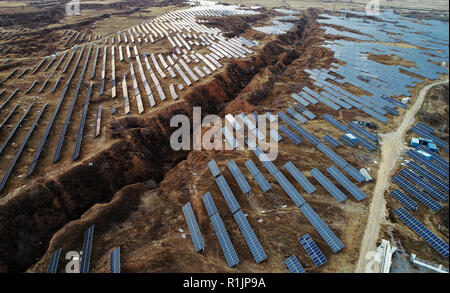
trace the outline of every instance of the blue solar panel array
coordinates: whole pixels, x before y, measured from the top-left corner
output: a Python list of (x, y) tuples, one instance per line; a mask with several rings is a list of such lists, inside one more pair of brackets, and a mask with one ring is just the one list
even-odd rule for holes
[(59, 248), (52, 254), (48, 268), (48, 273), (56, 273), (57, 271), (60, 255), (61, 249)]
[(291, 256), (285, 260), (285, 263), (291, 273), (306, 273), (306, 272), (295, 255), (293, 255)]
[(285, 111), (301, 123), (303, 124), (307, 122), (307, 119), (303, 117), (303, 116), (293, 109), (292, 108), (288, 108), (286, 109), (285, 110)]
[(433, 140), (434, 143), (441, 148), (447, 151), (448, 153), (448, 144), (447, 142), (440, 139), (426, 131), (416, 125), (417, 126), (412, 127), (411, 130), (412, 131), (417, 134), (425, 138)]
[(305, 106), (308, 106), (310, 103), (298, 95), (294, 93), (289, 96), (301, 104)]
[(422, 164), (430, 170), (442, 177), (444, 179), (449, 177), (449, 171), (450, 170), (441, 168), (441, 167), (429, 160), (425, 159), (425, 157), (421, 155), (417, 152), (412, 150), (409, 150), (405, 153), (409, 156), (414, 160)]
[(318, 103), (318, 101), (314, 98), (310, 96), (310, 95), (305, 92), (301, 91), (303, 92), (299, 93), (300, 96), (304, 98), (304, 99), (308, 101), (312, 104), (314, 104), (314, 105)]
[(442, 240), (433, 233), (421, 223), (401, 207), (394, 211), (394, 214), (398, 216), (401, 220), (426, 241), (435, 249), (446, 258), (449, 256), (449, 246)]
[(330, 166), (327, 170), (329, 174), (345, 188), (352, 196), (359, 201), (363, 200), (367, 196), (343, 174), (334, 166)]
[(400, 187), (413, 196), (421, 202), (426, 206), (436, 212), (443, 208), (440, 204), (418, 189), (400, 175), (396, 174), (392, 179), (395, 183), (399, 185)]
[(299, 240), (301, 244), (316, 266), (319, 267), (328, 261), (312, 239), (308, 234), (303, 235)]
[(295, 188), (280, 171), (279, 171), (274, 174), (272, 174), (283, 189), (297, 206), (300, 207), (305, 203), (305, 200)]
[(448, 195), (441, 191), (433, 185), (416, 174), (410, 170), (408, 169), (401, 169), (400, 174), (408, 179), (420, 187), (429, 194), (433, 196), (435, 198), (442, 202), (446, 201), (448, 199)]
[(202, 199), (205, 207), (207, 211), (208, 216), (210, 217), (216, 213), (218, 212), (211, 195), (208, 191), (207, 193), (202, 196)]
[(357, 131), (373, 142), (377, 142), (378, 141), (378, 137), (374, 134), (373, 134), (367, 130), (361, 127), (361, 126), (354, 122), (351, 122), (349, 125), (349, 127), (355, 129), (353, 130)]
[(406, 195), (398, 189), (393, 189), (395, 190), (391, 191), (391, 195), (395, 198), (409, 210), (417, 210), (418, 208), (418, 204), (411, 199)]
[(287, 136), (297, 145), (301, 143), (302, 141), (303, 140), (292, 131), (290, 129), (283, 125), (280, 126), (280, 131)]
[(316, 115), (311, 112), (304, 107), (298, 104), (295, 104), (294, 106), (297, 111), (298, 111), (309, 119), (312, 120), (316, 118)]
[(195, 251), (197, 252), (204, 249), (205, 248), (205, 244), (202, 236), (194, 213), (191, 205), (189, 201), (188, 203), (183, 206), (182, 209), (188, 228), (193, 244)]
[(119, 246), (112, 251), (110, 257), (110, 272), (113, 273), (119, 273), (121, 272), (120, 259), (120, 246)]
[(311, 183), (297, 168), (291, 161), (288, 161), (284, 166), (286, 169), (303, 188), (308, 194), (310, 194), (316, 190), (316, 187), (313, 185)]
[(230, 171), (234, 177), (244, 195), (245, 194), (250, 193), (251, 189), (247, 181), (239, 169), (234, 160), (231, 160), (231, 161), (227, 163), (227, 165)]
[(314, 227), (316, 230), (327, 243), (335, 253), (341, 250), (345, 246), (336, 236), (317, 214), (308, 203), (306, 203), (300, 207), (300, 210)]
[(267, 256), (254, 232), (241, 209), (233, 215), (245, 240), (257, 264), (261, 262), (267, 258)]
[(430, 172), (415, 162), (410, 160), (407, 164), (408, 168), (409, 167), (420, 175), (428, 180), (434, 185), (441, 189), (442, 190), (448, 193), (449, 191), (449, 187), (448, 182), (443, 180), (434, 174)]
[(218, 185), (220, 190), (230, 209), (232, 213), (234, 213), (240, 209), (240, 206), (237, 201), (230, 188), (225, 179), (223, 175), (220, 176), (216, 178), (216, 182)]
[(316, 168), (315, 168), (310, 171), (310, 173), (327, 191), (340, 203), (347, 199), (347, 196), (332, 183), (322, 172)]
[(90, 261), (90, 257), (92, 249), (92, 245), (94, 229), (94, 225), (91, 225), (85, 232), (84, 238), (83, 247), (80, 265), (80, 273), (88, 273), (89, 271)]
[(252, 160), (248, 160), (245, 164), (246, 168), (247, 167), (251, 174), (257, 182), (263, 192), (266, 192), (271, 189), (271, 186), (267, 180), (253, 162)]
[(433, 160), (437, 163), (443, 168), (449, 169), (449, 161), (446, 160), (441, 157), (435, 153), (430, 151), (427, 147), (424, 146), (419, 144), (417, 148), (415, 149), (420, 150), (426, 152), (431, 155), (432, 159)]
[(210, 219), (223, 252), (226, 260), (229, 267), (233, 267), (239, 263), (239, 259), (223, 223), (218, 212), (210, 217)]
[(217, 164), (214, 159), (208, 162), (208, 166), (210, 170), (213, 177), (215, 177), (220, 174), (220, 171), (217, 165)]
[(332, 147), (336, 148), (342, 145), (335, 139), (328, 134), (326, 134), (323, 139), (324, 139), (324, 141), (328, 142)]

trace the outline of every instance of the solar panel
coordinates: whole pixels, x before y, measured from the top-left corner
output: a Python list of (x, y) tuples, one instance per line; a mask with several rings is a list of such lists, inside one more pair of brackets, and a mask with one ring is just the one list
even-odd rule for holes
[(418, 189), (409, 182), (402, 177), (401, 175), (397, 174), (391, 179), (408, 193), (412, 195), (426, 206), (435, 212), (440, 210), (442, 207), (439, 203), (434, 200)]
[(305, 118), (300, 114), (293, 109), (292, 108), (288, 108), (284, 110), (288, 113), (301, 123), (302, 123), (302, 124), (307, 122), (307, 119)]
[(269, 131), (270, 136), (272, 139), (273, 140), (277, 142), (281, 141), (282, 139), (282, 138), (279, 134), (275, 129), (270, 129), (270, 133)]
[(120, 267), (120, 246), (119, 246), (112, 251), (110, 255), (110, 272), (113, 273), (119, 273), (121, 272)]
[(223, 175), (220, 175), (222, 176), (216, 178), (216, 181), (222, 194), (228, 205), (232, 213), (235, 213), (238, 209), (239, 211), (240, 207), (230, 188), (225, 179)]
[(308, 194), (310, 194), (316, 190), (315, 186), (313, 186), (309, 180), (301, 173), (291, 161), (288, 161), (284, 166), (286, 169), (303, 188)]
[(391, 191), (391, 195), (395, 198), (408, 209), (411, 210), (417, 210), (418, 206), (418, 204), (411, 199), (406, 195), (398, 189), (395, 189)]
[(233, 215), (245, 240), (257, 264), (261, 262), (267, 258), (267, 256), (262, 247), (254, 232), (241, 209)]
[(446, 170), (442, 168), (436, 164), (428, 160), (423, 156), (416, 152), (416, 151), (409, 150), (405, 153), (408, 155), (414, 160), (422, 164), (430, 170), (432, 171), (443, 178), (448, 178), (449, 174), (449, 170), (448, 169)]
[(205, 244), (198, 225), (196, 218), (191, 205), (189, 201), (182, 208), (183, 213), (188, 227), (194, 247), (195, 251), (197, 252), (205, 248)]
[(287, 136), (297, 145), (301, 143), (302, 141), (303, 140), (292, 131), (290, 129), (283, 125), (281, 125), (279, 129), (280, 129), (281, 132)]
[(400, 174), (404, 176), (411, 181), (422, 188), (425, 191), (440, 201), (444, 202), (448, 199), (448, 195), (441, 191), (437, 188), (427, 181), (423, 180), (420, 176), (408, 169), (401, 169)]
[[(430, 154), (431, 155), (433, 160), (437, 163), (443, 168), (449, 168), (449, 161), (446, 160), (441, 157), (435, 153), (431, 152), (428, 148), (424, 146), (419, 144), (417, 148), (417, 150), (421, 150), (426, 152)], [(1, 125), (0, 127), (1, 129)]]
[(213, 177), (215, 177), (220, 174), (220, 171), (217, 165), (217, 164), (214, 159), (208, 162), (208, 166), (210, 170)]
[(279, 171), (274, 174), (272, 174), (278, 182), (283, 189), (299, 208), (300, 207), (305, 203), (305, 200), (295, 188), (286, 178), (281, 172), (282, 171)]
[(306, 251), (309, 256), (317, 267), (319, 267), (328, 261), (312, 239), (308, 234), (303, 235), (299, 240), (301, 244)]
[(94, 225), (91, 225), (85, 232), (84, 238), (83, 247), (81, 258), (80, 273), (88, 273), (89, 271), (90, 262), (90, 258), (92, 247), (93, 236), (94, 230)]
[(353, 178), (359, 183), (361, 183), (366, 180), (365, 179), (365, 178), (357, 169), (350, 165), (347, 165), (347, 166), (343, 168), (345, 172)]
[(202, 199), (205, 207), (207, 211), (208, 216), (211, 216), (218, 212), (214, 202), (210, 193), (208, 192), (202, 196)]
[(289, 96), (301, 104), (305, 106), (308, 106), (309, 104), (309, 102), (305, 100), (301, 97), (299, 96), (295, 93), (294, 93)]
[(234, 137), (232, 133), (227, 127), (223, 127), (222, 130), (222, 131), (224, 134), (226, 140), (229, 145), (233, 150), (238, 147), (239, 147), (239, 143), (237, 141)]
[(431, 183), (439, 188), (444, 191), (448, 193), (449, 189), (449, 187), (448, 182), (445, 181), (441, 179), (437, 176), (427, 170), (415, 162), (410, 160), (407, 164), (407, 166), (414, 170), (416, 172), (423, 177), (430, 181)]
[(363, 128), (359, 125), (354, 122), (351, 122), (349, 125), (349, 127), (355, 129), (353, 130), (357, 131), (372, 141), (375, 142), (378, 140), (377, 136), (373, 134), (367, 130)]
[(231, 160), (231, 161), (227, 163), (227, 165), (230, 171), (234, 177), (244, 195), (245, 194), (250, 193), (251, 189), (248, 183), (236, 164), (234, 160)]
[(252, 160), (247, 160), (249, 161), (245, 162), (245, 166), (247, 167), (251, 174), (257, 182), (263, 192), (265, 192), (271, 189), (271, 185), (269, 183), (260, 171), (253, 162)]
[(435, 249), (446, 258), (449, 256), (449, 248), (448, 244), (447, 244), (428, 229), (421, 223), (401, 207), (394, 211), (394, 214), (398, 216), (401, 220), (415, 232), (431, 245)]
[(48, 268), (48, 273), (56, 273), (57, 271), (58, 265), (61, 249), (59, 248), (52, 254)]
[(341, 250), (344, 246), (343, 244), (317, 214), (307, 202), (304, 205), (300, 207), (300, 210), (314, 227), (316, 230), (327, 243), (335, 253)]
[(355, 185), (343, 174), (334, 166), (330, 166), (327, 170), (330, 175), (334, 177), (336, 181), (337, 181), (352, 195), (359, 201), (363, 200), (367, 196)]
[(341, 191), (321, 172), (316, 168), (315, 168), (310, 171), (310, 173), (327, 191), (340, 203), (347, 199), (347, 196)]
[(285, 260), (285, 263), (291, 273), (306, 273), (306, 272), (295, 255), (293, 255), (291, 256)]
[(210, 219), (223, 252), (229, 267), (233, 267), (238, 264), (239, 260), (232, 243), (227, 232), (218, 212), (210, 217)]
[(341, 144), (335, 139), (328, 134), (326, 134), (323, 139), (324, 139), (324, 141), (328, 142), (332, 147), (336, 148), (340, 146)]

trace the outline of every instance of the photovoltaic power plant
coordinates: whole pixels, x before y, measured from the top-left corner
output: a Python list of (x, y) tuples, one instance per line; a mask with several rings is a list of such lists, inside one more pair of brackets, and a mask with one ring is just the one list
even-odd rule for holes
[(219, 175), (220, 173), (220, 171), (217, 165), (217, 164), (214, 159), (208, 162), (208, 166), (210, 170), (213, 177), (215, 177)]
[(401, 207), (394, 211), (394, 214), (399, 217), (402, 221), (427, 242), (442, 255), (447, 258), (449, 255), (449, 246), (442, 240), (433, 233), (421, 223)]
[(274, 174), (273, 175), (282, 188), (295, 204), (296, 206), (301, 207), (306, 202), (302, 196), (300, 194), (295, 188), (280, 171), (279, 171)]
[(431, 183), (447, 193), (449, 192), (449, 186), (448, 182), (443, 180), (434, 174), (424, 168), (415, 162), (410, 160), (407, 164), (408, 168), (409, 167), (421, 176), (428, 180)]
[(266, 192), (271, 189), (271, 186), (267, 180), (253, 162), (252, 160), (249, 160), (245, 162), (245, 165), (248, 169), (253, 177), (257, 182), (263, 192)]
[(296, 167), (291, 161), (288, 161), (284, 166), (286, 169), (303, 188), (308, 194), (310, 194), (316, 190), (316, 187), (313, 185), (311, 183)]
[(297, 145), (301, 143), (302, 141), (303, 140), (292, 131), (290, 129), (283, 125), (281, 125), (279, 129), (284, 134), (290, 139)]
[(208, 192), (202, 196), (202, 200), (207, 211), (208, 216), (210, 217), (218, 212), (214, 202), (210, 193)]
[(450, 170), (441, 168), (440, 166), (428, 160), (423, 156), (418, 153), (417, 152), (412, 150), (409, 150), (405, 153), (408, 155), (414, 160), (422, 164), (430, 170), (437, 174), (443, 178), (445, 179), (449, 177), (449, 171)]
[(240, 206), (237, 201), (230, 188), (225, 179), (223, 175), (220, 176), (216, 178), (216, 182), (218, 185), (220, 190), (230, 209), (232, 213), (234, 213), (240, 209)]
[(241, 209), (233, 215), (245, 240), (257, 264), (261, 262), (267, 258), (267, 256), (254, 232)]
[(189, 202), (183, 206), (182, 209), (188, 228), (194, 247), (195, 251), (197, 252), (205, 248), (205, 244), (202, 236), (190, 202)]
[(237, 165), (234, 160), (231, 160), (231, 161), (227, 163), (227, 165), (229, 169), (239, 186), (243, 194), (246, 194), (250, 192), (252, 190), (251, 189), (247, 181), (239, 169)]
[(324, 264), (327, 260), (323, 254), (309, 235), (310, 234), (306, 234), (299, 239), (299, 240), (301, 244), (316, 266), (319, 267)]
[(344, 246), (343, 244), (330, 229), (317, 214), (311, 207), (308, 203), (306, 203), (300, 207), (300, 210), (314, 227), (316, 230), (332, 249), (334, 253), (340, 251)]
[(441, 157), (435, 153), (430, 151), (429, 150), (428, 148), (424, 146), (419, 144), (416, 149), (419, 150), (423, 151), (431, 155), (433, 161), (434, 161), (438, 164), (443, 168), (449, 168), (449, 161), (446, 160)]
[(413, 196), (417, 199), (423, 204), (432, 210), (436, 212), (442, 209), (442, 205), (441, 205), (436, 201), (417, 188), (405, 179), (401, 175), (397, 174), (391, 179), (408, 193)]
[(400, 190), (399, 189), (395, 189), (391, 191), (391, 195), (395, 198), (403, 205), (409, 210), (417, 210), (418, 206), (418, 204), (411, 199)]
[(120, 246), (119, 246), (112, 251), (110, 255), (110, 273), (119, 273), (121, 272), (120, 259)]
[(92, 249), (92, 245), (94, 229), (94, 225), (91, 225), (85, 232), (82, 252), (80, 266), (80, 273), (87, 273), (89, 272), (90, 262), (90, 257)]
[(59, 248), (52, 254), (48, 268), (48, 273), (56, 273), (57, 271), (60, 255), (61, 249)]
[(345, 188), (353, 197), (359, 201), (363, 200), (367, 196), (361, 190), (342, 173), (334, 166), (330, 166), (327, 170), (329, 174)]
[(327, 191), (340, 203), (347, 199), (347, 196), (343, 193), (321, 172), (316, 168), (315, 168), (310, 171), (310, 173)]
[(210, 217), (210, 219), (218, 239), (219, 243), (221, 247), (229, 267), (233, 267), (239, 263), (239, 259), (236, 253), (233, 245), (224, 226), (219, 213), (216, 213)]
[(419, 176), (409, 169), (403, 168), (400, 172), (400, 174), (408, 179), (412, 182), (420, 187), (426, 192), (431, 195), (435, 198), (442, 202), (446, 201), (448, 199), (448, 195), (441, 191), (433, 185)]
[(285, 263), (291, 273), (306, 273), (306, 272), (295, 255), (293, 255), (291, 256), (285, 260)]

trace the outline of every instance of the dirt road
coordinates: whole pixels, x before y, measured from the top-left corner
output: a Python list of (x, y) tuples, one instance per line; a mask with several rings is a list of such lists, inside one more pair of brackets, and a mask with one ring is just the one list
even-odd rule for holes
[(398, 153), (402, 150), (405, 132), (415, 123), (415, 115), (421, 107), (424, 100), (429, 89), (436, 85), (443, 83), (447, 83), (449, 79), (434, 83), (422, 88), (416, 101), (405, 114), (402, 122), (395, 132), (380, 135), (381, 141), (381, 149), (382, 159), (378, 174), (373, 196), (371, 203), (366, 227), (361, 244), (359, 257), (355, 272), (358, 273), (371, 272), (370, 270), (366, 270), (366, 266), (372, 259), (366, 260), (366, 256), (368, 252), (376, 250), (376, 244), (378, 239), (380, 227), (386, 216), (386, 210), (384, 194), (386, 189), (389, 187), (392, 173), (398, 161), (397, 158)]

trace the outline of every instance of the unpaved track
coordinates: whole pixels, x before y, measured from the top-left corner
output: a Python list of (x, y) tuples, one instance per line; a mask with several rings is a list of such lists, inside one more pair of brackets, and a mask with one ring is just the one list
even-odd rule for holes
[(416, 101), (405, 114), (402, 122), (395, 132), (380, 135), (382, 142), (381, 147), (382, 161), (378, 173), (372, 201), (371, 201), (369, 213), (366, 227), (361, 244), (359, 257), (355, 272), (360, 273), (366, 272), (366, 264), (372, 259), (366, 260), (365, 258), (368, 252), (376, 250), (376, 244), (379, 236), (380, 226), (386, 215), (386, 210), (384, 194), (390, 184), (390, 179), (397, 162), (397, 156), (403, 146), (404, 136), (407, 130), (412, 126), (415, 121), (415, 115), (421, 107), (427, 93), (433, 86), (448, 82), (448, 78), (447, 80), (434, 83), (422, 88)]

